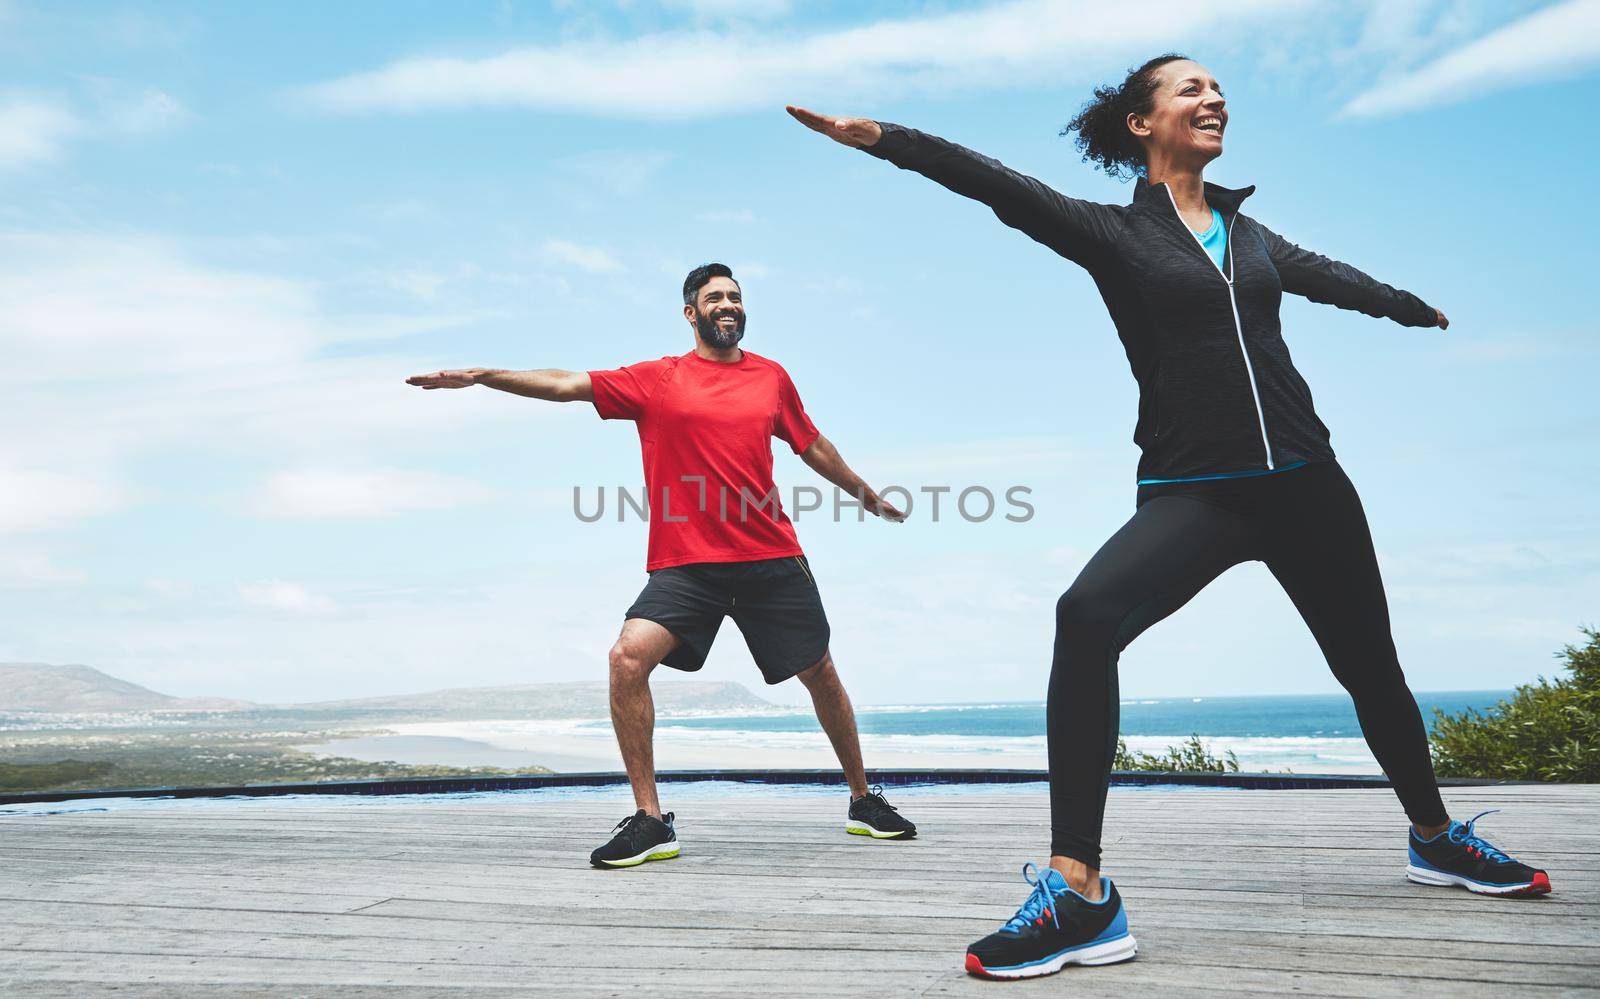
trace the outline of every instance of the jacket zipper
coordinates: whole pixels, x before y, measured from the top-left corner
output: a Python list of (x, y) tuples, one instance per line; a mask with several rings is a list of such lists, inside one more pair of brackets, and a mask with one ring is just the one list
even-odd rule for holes
[(1227, 287), (1233, 319), (1252, 394), (1252, 399), (1258, 419), (1268, 470), (1276, 470), (1265, 424), (1264, 414), (1252, 363), (1248, 355), (1235, 295), (1233, 278), (1229, 272), (1236, 274), (1234, 266), (1234, 254), (1233, 225), (1237, 218), (1237, 210), (1229, 220), (1227, 236), (1228, 272), (1224, 272), (1210, 256), (1200, 238), (1183, 219), (1170, 188), (1163, 184), (1173, 206), (1175, 215), (1183, 229), (1190, 234), (1206, 261), (1217, 271)]

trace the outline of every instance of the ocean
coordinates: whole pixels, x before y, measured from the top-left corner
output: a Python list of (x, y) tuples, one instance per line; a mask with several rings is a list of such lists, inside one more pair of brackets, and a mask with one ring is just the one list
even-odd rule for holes
[[(1282, 737), (1361, 738), (1360, 728), (1350, 699), (1344, 694), (1319, 695), (1157, 698), (1120, 701), (1120, 730), (1124, 736), (1186, 737), (1190, 734), (1244, 738)], [(1043, 702), (870, 706), (859, 709), (858, 724), (862, 733), (893, 735), (947, 735), (1007, 737), (1043, 736), (1046, 732)], [(755, 732), (821, 731), (809, 709), (799, 708), (780, 714), (705, 717), (675, 719), (665, 723), (680, 728), (739, 729)], [(1511, 695), (1510, 691), (1420, 693), (1415, 696), (1426, 721), (1435, 707), (1454, 714), (1467, 708), (1483, 709)]]
[[(1235, 753), (1243, 771), (1289, 771), (1308, 774), (1376, 774), (1380, 770), (1367, 749), (1349, 699), (1343, 694), (1274, 696), (1128, 699), (1121, 702), (1121, 732), (1131, 750), (1158, 753), (1197, 734), (1214, 754)], [(1040, 702), (857, 706), (864, 755), (869, 767), (1045, 768), (1045, 706)], [(392, 735), (342, 740), (305, 749), (362, 759), (457, 765), (544, 765), (560, 771), (619, 769), (620, 765), (608, 719), (557, 721), (522, 720), (412, 723), (392, 726)], [(658, 769), (833, 767), (834, 755), (808, 706), (742, 714), (711, 714), (660, 718), (655, 729)], [(1485, 709), (1510, 695), (1510, 691), (1422, 692), (1416, 694), (1426, 722), (1436, 707), (1452, 713), (1469, 708)]]

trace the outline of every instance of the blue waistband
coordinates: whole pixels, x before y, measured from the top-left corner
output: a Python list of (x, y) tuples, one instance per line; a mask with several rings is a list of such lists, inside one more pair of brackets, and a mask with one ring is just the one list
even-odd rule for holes
[(1138, 479), (1137, 486), (1218, 480), (1255, 477), (1274, 474), (1299, 468), (1308, 465), (1307, 461), (1302, 460), (1274, 469), (1261, 469), (1184, 478), (1164, 479)]

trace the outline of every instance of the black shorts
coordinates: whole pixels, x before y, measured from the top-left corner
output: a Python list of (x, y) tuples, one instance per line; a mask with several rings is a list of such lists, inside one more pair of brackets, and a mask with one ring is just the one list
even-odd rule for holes
[(737, 563), (700, 563), (657, 569), (624, 617), (650, 620), (664, 627), (679, 639), (679, 644), (662, 662), (678, 670), (697, 671), (703, 666), (724, 617), (732, 616), (767, 684), (776, 684), (820, 662), (828, 650), (830, 629), (811, 570), (804, 555)]

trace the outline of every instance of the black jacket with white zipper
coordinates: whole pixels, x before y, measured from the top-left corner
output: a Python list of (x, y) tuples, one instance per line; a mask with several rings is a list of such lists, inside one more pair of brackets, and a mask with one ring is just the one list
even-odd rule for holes
[(1117, 329), (1141, 392), (1134, 441), (1142, 449), (1138, 479), (1177, 479), (1273, 470), (1296, 462), (1332, 459), (1328, 430), (1314, 412), (1310, 390), (1294, 366), (1281, 333), (1279, 310), (1283, 291), (1417, 328), (1437, 325), (1435, 311), (1416, 296), (1380, 282), (1350, 266), (1295, 246), (1238, 210), (1254, 187), (1233, 190), (1206, 183), (1206, 201), (1221, 213), (1228, 232), (1225, 266), (1220, 270), (1181, 217), (1168, 187), (1138, 179), (1130, 206), (1116, 206), (1073, 199), (970, 149), (903, 126), (882, 122), (883, 137), (865, 151), (989, 206), (1000, 220), (1085, 268), (1095, 280)]

